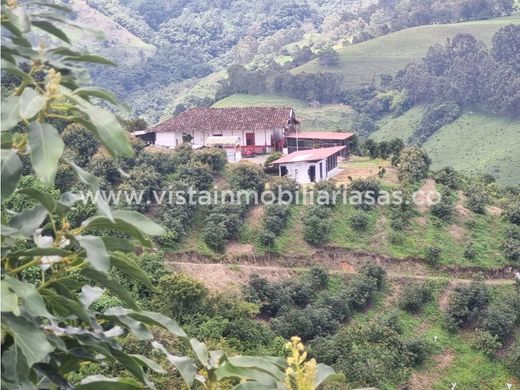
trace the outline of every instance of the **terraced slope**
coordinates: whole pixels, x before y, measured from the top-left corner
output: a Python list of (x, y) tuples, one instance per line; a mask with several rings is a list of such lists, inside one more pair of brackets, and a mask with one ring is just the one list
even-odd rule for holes
[(473, 35), (489, 45), (494, 33), (502, 27), (510, 23), (520, 24), (520, 14), (507, 17), (452, 24), (423, 26), (407, 29), (358, 44), (339, 49), (340, 59), (338, 65), (325, 67), (315, 60), (294, 69), (293, 73), (308, 72), (306, 73), (334, 72), (341, 73), (344, 77), (344, 87), (354, 87), (364, 82), (370, 82), (381, 74), (393, 74), (408, 64), (422, 58), (429, 47), (436, 43), (443, 43), (447, 38), (452, 37), (458, 33), (468, 33)]

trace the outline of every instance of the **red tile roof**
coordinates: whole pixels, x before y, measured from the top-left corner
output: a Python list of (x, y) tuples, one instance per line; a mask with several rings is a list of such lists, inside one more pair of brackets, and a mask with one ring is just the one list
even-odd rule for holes
[(198, 108), (190, 109), (177, 116), (173, 117), (154, 126), (147, 131), (150, 132), (162, 132), (166, 131), (179, 132), (183, 132), (195, 130), (217, 131), (228, 130), (262, 130), (280, 128), (280, 129), (287, 128), (289, 120), (292, 114), (295, 121), (293, 108), (288, 107), (232, 107), (228, 108)]
[(317, 161), (322, 160), (335, 154), (340, 152), (341, 150), (345, 149), (345, 146), (339, 146), (335, 147), (316, 149), (305, 150), (294, 152), (284, 156), (279, 159), (274, 161), (273, 164), (278, 164), (293, 163), (305, 161)]
[(330, 132), (310, 131), (306, 131), (302, 132), (292, 133), (288, 135), (287, 134), (287, 138), (311, 139), (332, 140), (343, 140), (351, 138), (355, 134), (348, 132)]

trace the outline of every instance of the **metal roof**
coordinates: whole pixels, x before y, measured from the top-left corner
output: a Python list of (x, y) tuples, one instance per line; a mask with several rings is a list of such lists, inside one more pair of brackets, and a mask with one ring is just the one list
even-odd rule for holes
[(341, 150), (345, 149), (345, 146), (338, 146), (336, 147), (325, 148), (317, 149), (305, 150), (294, 152), (284, 156), (279, 159), (274, 161), (273, 164), (280, 164), (293, 163), (305, 161), (317, 161), (322, 160), (335, 154), (340, 152)]
[(308, 139), (331, 140), (344, 140), (352, 137), (355, 134), (348, 132), (333, 132), (308, 131), (302, 132), (292, 133), (286, 136), (289, 138)]

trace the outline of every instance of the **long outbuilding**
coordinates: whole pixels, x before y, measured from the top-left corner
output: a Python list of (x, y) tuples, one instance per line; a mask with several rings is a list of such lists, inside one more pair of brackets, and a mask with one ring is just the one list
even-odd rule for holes
[(353, 133), (347, 132), (332, 132), (310, 131), (303, 132), (296, 132), (286, 135), (286, 144), (289, 154), (298, 151), (341, 146), (345, 147), (341, 152), (341, 156), (347, 159), (350, 151), (350, 143), (354, 135)]
[(283, 156), (279, 159), (274, 161), (273, 164), (278, 166), (280, 176), (287, 176), (292, 178), (301, 184), (311, 183), (326, 180), (339, 173), (338, 160), (342, 159), (342, 154), (345, 150), (346, 146), (336, 146), (332, 147), (297, 151)]

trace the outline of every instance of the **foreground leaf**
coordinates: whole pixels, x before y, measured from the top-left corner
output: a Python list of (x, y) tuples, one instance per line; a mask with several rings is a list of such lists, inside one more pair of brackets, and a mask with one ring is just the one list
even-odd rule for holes
[(32, 122), (29, 127), (28, 132), (28, 137), (31, 150), (31, 159), (33, 168), (40, 179), (47, 184), (54, 184), (54, 180), (56, 175), (58, 160), (62, 156), (64, 145), (57, 130), (51, 125), (47, 123), (42, 123)]
[[(20, 109), (21, 101), (21, 97), (12, 95), (2, 101), (1, 120), (1, 128), (2, 132), (10, 130), (16, 126), (21, 120)], [(4, 61), (2, 61), (3, 66)]]
[(46, 103), (46, 98), (36, 92), (31, 88), (28, 87), (23, 90), (21, 97), (20, 111), (20, 115), (23, 119), (28, 120), (32, 119), (37, 114), (45, 107)]
[(1, 152), (1, 198), (2, 202), (6, 199), (16, 190), (17, 186), (22, 174), (23, 167), (22, 163), (15, 150), (10, 149), (6, 150), (2, 149)]
[(25, 357), (28, 366), (30, 367), (34, 364), (41, 361), (46, 357), (48, 353), (52, 352), (54, 349), (48, 341), (44, 333), (36, 325), (22, 317), (18, 317), (8, 314), (3, 314), (2, 319), (2, 323), (6, 326), (7, 330), (14, 340), (15, 345), (19, 348)]
[(81, 246), (85, 251), (87, 260), (92, 268), (98, 271), (103, 272), (108, 272), (110, 267), (110, 259), (105, 247), (103, 240), (99, 237), (95, 236), (77, 236), (76, 238)]
[(44, 221), (48, 214), (48, 213), (45, 207), (41, 205), (37, 205), (30, 209), (23, 210), (22, 212), (16, 215), (11, 219), (9, 224), (12, 228), (16, 229), (21, 232), (25, 236), (29, 236), (33, 234), (41, 225)]
[(129, 378), (109, 378), (102, 375), (92, 375), (82, 380), (80, 385), (76, 386), (76, 390), (124, 390), (141, 389), (144, 387), (133, 379)]

